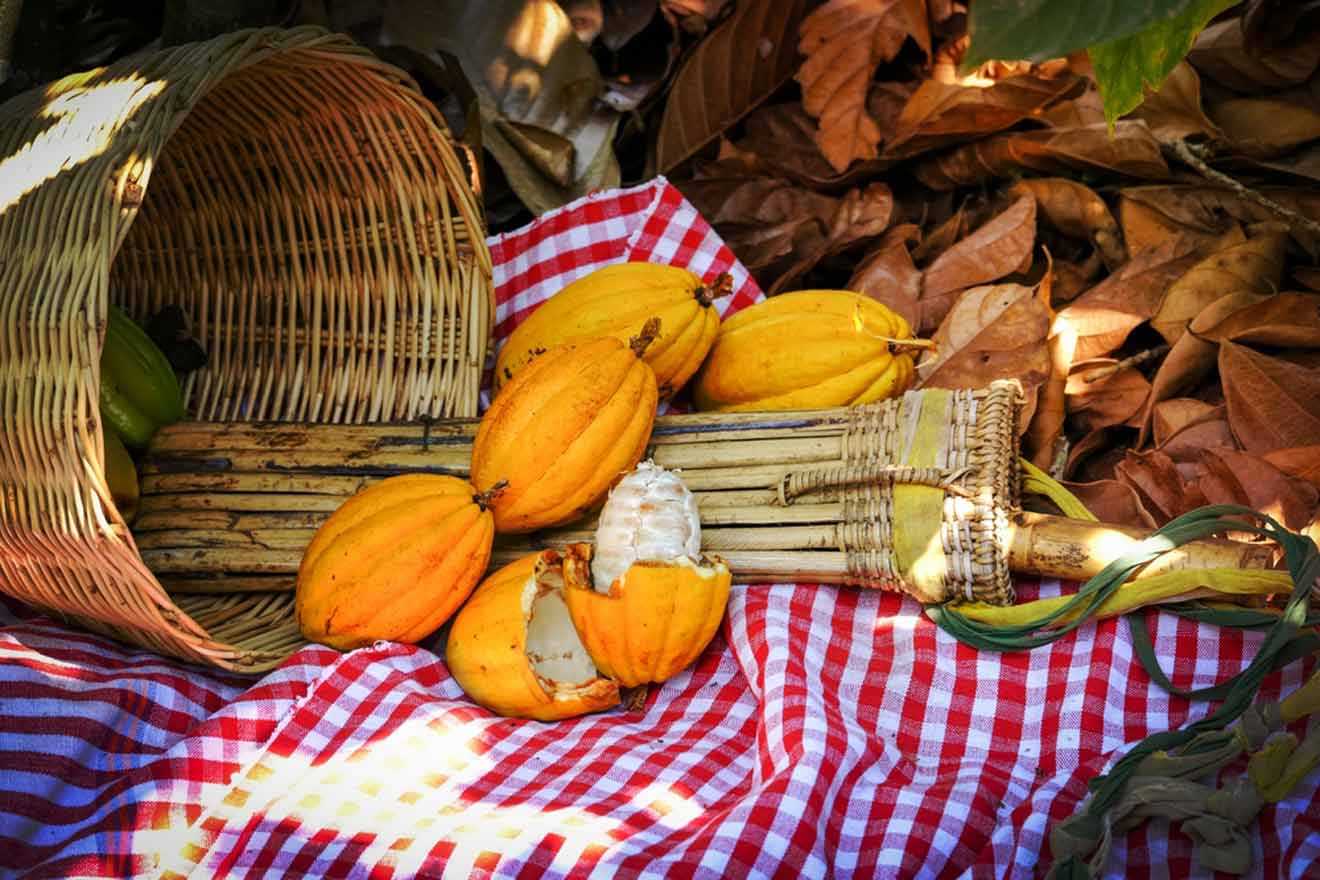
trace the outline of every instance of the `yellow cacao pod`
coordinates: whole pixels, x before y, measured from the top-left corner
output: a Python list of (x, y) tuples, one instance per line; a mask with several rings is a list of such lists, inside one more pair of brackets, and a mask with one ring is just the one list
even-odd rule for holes
[(840, 290), (802, 290), (774, 296), (730, 316), (722, 324), (711, 351), (694, 380), (694, 401), (699, 409), (720, 411), (814, 409), (867, 403), (898, 396), (910, 387), (916, 375), (913, 354), (898, 341), (911, 339), (913, 333), (904, 319), (877, 301), (853, 292)]
[(491, 711), (504, 716), (550, 721), (608, 709), (620, 704), (619, 684), (601, 676), (575, 631), (565, 603), (561, 556), (552, 549), (526, 555), (486, 577), (455, 617), (446, 643), (445, 660), (452, 675), (470, 698)]
[(579, 343), (602, 337), (612, 337), (624, 343), (640, 334), (647, 320), (659, 317), (662, 331), (647, 348), (644, 357), (655, 373), (660, 397), (667, 397), (686, 384), (705, 358), (717, 334), (721, 318), (711, 302), (730, 292), (731, 278), (725, 273), (707, 286), (698, 275), (680, 267), (644, 262), (630, 262), (605, 266), (571, 283), (538, 306), (511, 334), (497, 356), (494, 380), (495, 393), (539, 354), (557, 345)]
[(607, 594), (593, 588), (590, 563), (594, 548), (587, 543), (566, 546), (564, 556), (565, 595), (573, 623), (586, 649), (601, 672), (626, 687), (663, 682), (693, 663), (711, 641), (726, 610), (732, 574), (724, 562), (714, 557), (697, 560), (682, 556), (670, 561), (638, 560), (614, 581)]
[(304, 638), (345, 651), (381, 640), (415, 643), (445, 623), (473, 590), (488, 565), (494, 536), (493, 516), (489, 510), (490, 495), (479, 495), (468, 482), (454, 476), (411, 474), (387, 478), (358, 492), (333, 512), (317, 531), (304, 553), (297, 578), (295, 605), (298, 624)]
[(507, 487), (491, 502), (496, 530), (503, 533), (525, 532), (575, 521), (603, 500), (612, 484), (639, 462), (649, 442), (659, 395), (653, 370), (640, 358), (654, 324), (630, 346), (610, 336), (578, 345), (557, 346), (540, 355), (514, 376), (480, 420), (472, 451), (471, 481), (483, 493), (502, 481)]

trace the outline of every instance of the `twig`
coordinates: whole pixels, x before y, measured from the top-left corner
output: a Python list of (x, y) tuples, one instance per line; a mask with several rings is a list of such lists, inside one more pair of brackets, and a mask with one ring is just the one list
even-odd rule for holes
[(1304, 229), (1313, 235), (1320, 237), (1320, 224), (1278, 203), (1232, 177), (1209, 166), (1193, 146), (1180, 139), (1172, 142), (1171, 149), (1180, 160), (1208, 179), (1228, 187), (1242, 197), (1263, 207), (1281, 219)]
[(1080, 377), (1082, 382), (1089, 384), (1111, 376), (1127, 368), (1136, 366), (1166, 354), (1170, 349), (1170, 345), (1162, 344), (1128, 357), (1113, 364), (1091, 370)]

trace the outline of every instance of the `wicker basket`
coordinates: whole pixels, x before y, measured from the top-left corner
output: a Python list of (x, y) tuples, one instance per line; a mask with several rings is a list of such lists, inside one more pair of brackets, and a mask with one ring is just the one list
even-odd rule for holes
[(493, 321), (491, 266), (468, 168), (456, 152), (442, 118), (407, 77), (348, 39), (317, 28), (249, 30), (127, 61), (18, 96), (0, 110), (0, 590), (94, 630), (179, 658), (240, 671), (268, 670), (300, 643), (287, 591), (172, 598), (145, 564), (105, 485), (98, 409), (99, 353), (109, 301), (140, 319), (168, 304), (181, 305), (211, 358), (184, 383), (192, 420), (352, 423), (474, 416)]

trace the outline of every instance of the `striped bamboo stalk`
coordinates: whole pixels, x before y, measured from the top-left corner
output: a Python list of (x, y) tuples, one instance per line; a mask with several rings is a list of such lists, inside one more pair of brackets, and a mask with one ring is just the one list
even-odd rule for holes
[[(134, 533), (142, 557), (172, 593), (292, 591), (302, 552), (319, 526), (348, 496), (374, 481), (405, 471), (466, 475), (477, 421), (457, 420), (433, 424), (334, 425), (190, 424), (169, 427), (158, 434), (143, 469), (143, 495)], [(665, 467), (678, 468), (696, 498), (703, 525), (703, 549), (724, 557), (739, 582), (793, 581), (832, 584), (859, 583), (858, 554), (848, 546), (850, 523), (874, 512), (876, 488), (824, 484), (800, 499), (784, 499), (783, 491), (813, 474), (829, 475), (858, 448), (857, 410), (829, 410), (805, 413), (691, 414), (659, 417), (647, 454)], [(1000, 543), (1010, 571), (1079, 580), (1089, 577), (1144, 536), (1141, 531), (1021, 511), (1012, 483), (978, 487), (980, 492), (1002, 494), (1003, 527), (992, 533), (966, 532), (972, 543)], [(1230, 541), (1204, 541), (1169, 554), (1147, 569), (1151, 574), (1179, 567), (1261, 567), (1271, 562), (1267, 548)], [(498, 535), (491, 561), (496, 567), (537, 549), (593, 540), (594, 518), (528, 535)], [(950, 505), (972, 503), (951, 493)]]

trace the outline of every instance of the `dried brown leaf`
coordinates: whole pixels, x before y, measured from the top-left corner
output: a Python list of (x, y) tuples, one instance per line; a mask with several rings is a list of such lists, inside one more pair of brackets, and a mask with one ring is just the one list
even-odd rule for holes
[(1156, 138), (1164, 142), (1171, 142), (1193, 136), (1203, 136), (1215, 140), (1221, 134), (1203, 109), (1200, 80), (1195, 69), (1185, 61), (1178, 63), (1156, 92), (1147, 92), (1142, 103), (1130, 116), (1144, 120)]
[[(1134, 253), (1140, 249), (1134, 241), (1135, 237), (1125, 213), (1135, 202), (1159, 214), (1153, 221), (1155, 236), (1166, 235), (1171, 231), (1186, 234), (1196, 233), (1207, 242), (1231, 231), (1236, 225), (1276, 221), (1276, 217), (1267, 209), (1236, 191), (1216, 186), (1177, 184), (1178, 185), (1130, 187), (1123, 190), (1120, 202), (1120, 218), (1129, 247)], [(1320, 190), (1292, 185), (1262, 185), (1253, 188), (1263, 196), (1305, 216), (1320, 216)], [(1295, 223), (1290, 231), (1294, 240), (1314, 257), (1320, 256), (1320, 242)]]
[(805, 0), (740, 0), (734, 12), (698, 43), (675, 76), (667, 97), (657, 137), (656, 162), (660, 171), (668, 171), (720, 135), (782, 86), (792, 76), (798, 65), (797, 33), (811, 5)]
[(900, 315), (914, 328), (919, 327), (920, 310), (919, 303), (922, 273), (915, 267), (907, 244), (920, 238), (920, 230), (914, 224), (903, 224), (889, 229), (880, 241), (859, 264), (847, 284), (847, 289), (864, 294), (882, 303)]
[(1144, 122), (1121, 118), (1115, 125), (1112, 138), (1104, 123), (1076, 128), (1052, 128), (1043, 130), (1001, 133), (918, 162), (912, 172), (926, 186), (938, 190), (976, 185), (1021, 169), (1047, 173), (1090, 172), (1156, 180), (1167, 178), (1169, 173), (1158, 143)]
[(1114, 467), (1115, 480), (1134, 488), (1142, 505), (1161, 525), (1197, 506), (1195, 498), (1191, 497), (1174, 461), (1168, 456), (1158, 451), (1136, 452), (1128, 449), (1124, 459)]
[[(837, 200), (798, 186), (784, 179), (743, 175), (736, 167), (729, 176), (715, 176), (675, 182), (683, 194), (720, 233), (730, 248), (751, 272), (761, 272), (777, 266), (781, 270), (804, 253), (820, 251), (827, 244), (830, 225), (837, 210)], [(702, 167), (704, 172), (715, 174), (727, 169), (721, 162)]]
[(1315, 487), (1320, 488), (1320, 444), (1308, 446), (1287, 448), (1272, 450), (1264, 454), (1264, 459), (1281, 470), (1295, 477), (1305, 480)]
[(1199, 34), (1188, 54), (1187, 58), (1200, 73), (1231, 89), (1246, 93), (1261, 92), (1291, 87), (1306, 82), (1320, 65), (1320, 32), (1312, 32), (1285, 51), (1256, 55), (1244, 50), (1242, 29), (1238, 18), (1229, 18), (1209, 25)]
[(1157, 445), (1157, 448), (1179, 464), (1193, 464), (1199, 460), (1201, 454), (1205, 449), (1216, 448), (1235, 449), (1237, 444), (1232, 434), (1230, 426), (1225, 418), (1215, 418), (1196, 422), (1181, 429), (1168, 438), (1167, 442)]
[(1261, 457), (1230, 449), (1205, 449), (1201, 457), (1203, 471), (1198, 484), (1207, 501), (1213, 504), (1239, 504), (1270, 515), (1292, 529), (1298, 529), (1308, 524), (1315, 513), (1320, 494), (1316, 487), (1304, 480), (1285, 473)]
[(1110, 426), (1128, 423), (1139, 413), (1150, 391), (1150, 384), (1139, 370), (1128, 367), (1092, 380), (1091, 374), (1099, 368), (1117, 364), (1114, 359), (1098, 358), (1073, 364), (1068, 376), (1066, 389), (1069, 418), (1083, 431), (1093, 431)]
[(1089, 511), (1104, 523), (1152, 529), (1158, 527), (1155, 519), (1144, 507), (1138, 494), (1131, 485), (1115, 480), (1099, 480), (1085, 483), (1063, 481), (1062, 485), (1083, 503)]
[(1228, 294), (1240, 291), (1251, 291), (1266, 294), (1276, 291), (1282, 276), (1288, 229), (1280, 224), (1261, 224), (1251, 230), (1247, 241), (1221, 250), (1200, 261), (1170, 287), (1150, 323), (1172, 346), (1183, 335), (1189, 323), (1205, 309)]
[(1218, 351), (1217, 344), (1204, 338), (1198, 331), (1205, 326), (1212, 326), (1239, 310), (1266, 299), (1267, 295), (1244, 289), (1238, 289), (1220, 297), (1197, 314), (1190, 324), (1191, 331), (1179, 336), (1160, 365), (1151, 383), (1151, 390), (1145, 414), (1140, 423), (1139, 445), (1144, 444), (1152, 429), (1153, 410), (1158, 403), (1192, 388), (1210, 374), (1216, 363)]
[(1133, 329), (1149, 319), (1154, 313), (1168, 285), (1185, 272), (1197, 260), (1194, 245), (1181, 237), (1167, 240), (1157, 248), (1136, 255), (1116, 272), (1077, 298), (1059, 313), (1078, 330), (1079, 340), (1075, 357), (1081, 360), (1104, 356), (1120, 347)]
[(1217, 341), (1226, 339), (1245, 344), (1273, 346), (1284, 348), (1320, 348), (1320, 295), (1300, 292), (1284, 292), (1243, 307), (1211, 325), (1203, 328), (1193, 328), (1200, 336)]
[(992, 380), (1014, 378), (1019, 380), (1027, 394), (1029, 402), (1022, 427), (1026, 425), (1034, 408), (1035, 391), (1050, 376), (1051, 364), (1048, 340), (1052, 317), (1048, 307), (1036, 291), (1022, 285), (1004, 284), (973, 288), (963, 293), (933, 336), (937, 346), (935, 355), (923, 361), (917, 369), (922, 387), (983, 388)]
[[(1050, 374), (1039, 390), (1036, 409), (1022, 438), (1023, 454), (1043, 470), (1050, 471), (1066, 441), (1065, 432), (1068, 404), (1066, 387), (1076, 345), (1076, 333), (1066, 322), (1054, 321), (1048, 338)], [(1043, 291), (1036, 295), (1047, 302), (1049, 296)], [(1047, 268), (1045, 278), (1051, 275)]]
[(914, 261), (919, 263), (930, 262), (952, 246), (967, 233), (970, 216), (966, 210), (959, 208), (924, 235), (918, 243), (912, 254)]
[(989, 84), (968, 85), (965, 81), (942, 82), (936, 79), (923, 80), (906, 104), (885, 144), (884, 155), (890, 158), (906, 158), (936, 148), (1002, 131), (1037, 114), (1044, 108), (1078, 90), (1083, 80), (1070, 75), (1050, 78), (1020, 74)]
[(1107, 428), (1084, 434), (1070, 445), (1068, 457), (1064, 472), (1065, 478), (1079, 482), (1089, 482), (1113, 478), (1115, 466), (1126, 456), (1129, 430), (1122, 428)]
[(1053, 280), (1051, 294), (1051, 302), (1054, 307), (1058, 308), (1075, 300), (1081, 293), (1090, 288), (1103, 266), (1099, 252), (1095, 251), (1086, 259), (1080, 262), (1058, 261), (1053, 262)]
[(1186, 397), (1175, 397), (1160, 401), (1154, 407), (1152, 422), (1154, 433), (1154, 440), (1157, 447), (1163, 446), (1173, 435), (1187, 427), (1201, 422), (1225, 418), (1226, 410), (1221, 406), (1216, 406), (1196, 398)]
[(1211, 105), (1210, 111), (1214, 119), (1234, 147), (1248, 156), (1265, 159), (1282, 156), (1311, 141), (1320, 138), (1320, 111), (1306, 92), (1300, 99), (1295, 90), (1292, 94), (1286, 93), (1265, 97), (1233, 98)]
[(873, 182), (862, 188), (856, 188), (846, 191), (831, 217), (825, 239), (819, 246), (799, 251), (797, 260), (767, 288), (767, 295), (773, 295), (791, 288), (798, 279), (826, 257), (843, 251), (857, 243), (879, 235), (888, 227), (893, 211), (894, 203), (892, 193), (885, 183)]
[(1020, 180), (1006, 190), (1015, 196), (1029, 195), (1033, 197), (1044, 220), (1064, 234), (1091, 241), (1104, 258), (1106, 266), (1112, 271), (1127, 260), (1127, 255), (1118, 224), (1103, 199), (1090, 188), (1078, 182), (1063, 178), (1036, 178)]
[(939, 255), (924, 272), (922, 294), (922, 328), (938, 325), (948, 311), (957, 292), (998, 279), (1021, 269), (1025, 263), (1029, 263), (1036, 236), (1036, 202), (1031, 196), (1023, 196), (1001, 213)]
[[(866, 109), (871, 79), (879, 63), (893, 59), (910, 36), (929, 58), (931, 47), (925, 0), (829, 0), (801, 21), (799, 49), (805, 59), (794, 76), (802, 86), (804, 108), (819, 121), (817, 142), (829, 163), (838, 173), (847, 169), (855, 160), (877, 158), (882, 131)], [(741, 33), (758, 33), (754, 28)]]
[(1278, 449), (1320, 444), (1320, 369), (1305, 366), (1277, 357), (1272, 357), (1229, 341), (1220, 343), (1218, 364), (1231, 426), (1240, 446), (1247, 451), (1262, 454)]
[(815, 121), (807, 115), (799, 101), (762, 106), (748, 116), (745, 123), (746, 135), (737, 142), (738, 149), (754, 154), (767, 167), (808, 185), (819, 185), (835, 177), (835, 173), (815, 143)]

